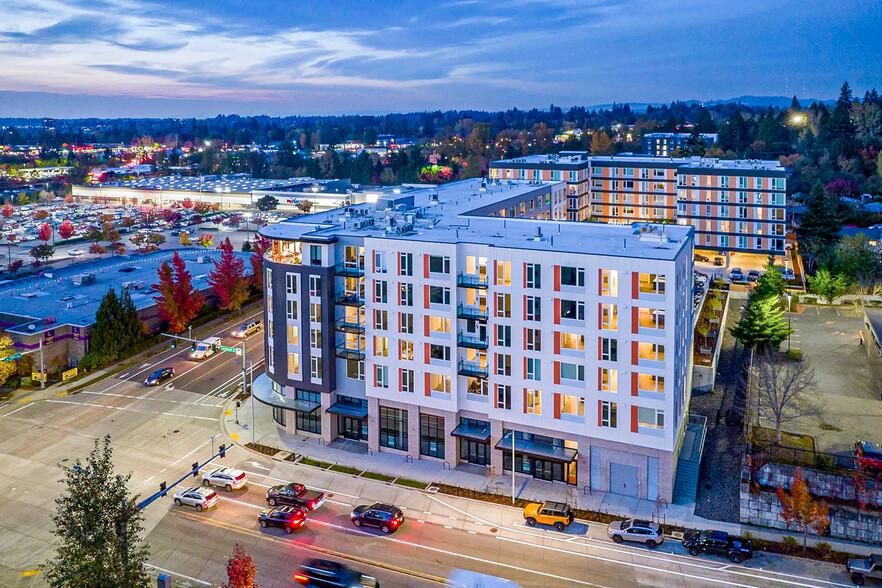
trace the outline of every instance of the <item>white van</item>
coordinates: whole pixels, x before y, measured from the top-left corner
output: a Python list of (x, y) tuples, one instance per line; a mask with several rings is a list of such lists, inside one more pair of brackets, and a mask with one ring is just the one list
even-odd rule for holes
[(211, 337), (196, 344), (194, 349), (190, 354), (190, 358), (196, 360), (201, 360), (209, 357), (220, 350), (221, 342), (221, 337)]

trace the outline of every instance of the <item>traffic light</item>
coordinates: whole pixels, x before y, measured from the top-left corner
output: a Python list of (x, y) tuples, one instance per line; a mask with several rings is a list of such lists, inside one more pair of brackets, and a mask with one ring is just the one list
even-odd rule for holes
[(160, 483), (160, 492), (162, 493), (162, 497), (166, 495), (166, 488), (167, 486), (165, 481), (164, 481)]
[(199, 471), (199, 462), (197, 461), (192, 464), (192, 475), (197, 478)]
[(196, 350), (196, 344), (194, 341), (191, 345), (191, 352)]
[(177, 340), (173, 338), (171, 341), (170, 346), (171, 349), (175, 349), (177, 344)]
[(221, 458), (225, 457), (226, 446), (225, 444), (221, 444), (219, 447), (219, 455)]
[(236, 406), (235, 406), (237, 409), (241, 407), (241, 401), (236, 401)]

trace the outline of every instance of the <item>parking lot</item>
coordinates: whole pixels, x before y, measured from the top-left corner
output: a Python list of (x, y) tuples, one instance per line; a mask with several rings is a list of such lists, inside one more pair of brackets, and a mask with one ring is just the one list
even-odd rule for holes
[[(735, 282), (743, 281), (746, 283), (749, 272), (755, 271), (762, 275), (769, 256), (761, 254), (737, 253), (733, 252), (727, 257), (714, 251), (696, 250), (695, 270), (704, 273), (713, 279), (721, 277), (727, 281), (731, 281), (733, 269), (739, 269), (744, 279), (740, 280), (736, 277)], [(794, 283), (801, 283), (801, 279), (798, 273), (799, 267), (792, 262), (792, 253), (789, 249), (784, 257), (778, 256), (775, 263), (785, 269), (789, 269), (794, 272)], [(707, 261), (701, 259), (706, 257)]]
[[(801, 350), (804, 357), (812, 363), (817, 381), (817, 398), (823, 407), (821, 417), (810, 417), (801, 422), (788, 423), (784, 428), (790, 432), (810, 435), (815, 438), (816, 450), (850, 456), (854, 442), (859, 439), (882, 442), (880, 427), (882, 420), (882, 358), (871, 348), (870, 354), (860, 343), (859, 333), (862, 326), (862, 320), (857, 310), (847, 307), (800, 307), (800, 312), (788, 315), (795, 332), (791, 335), (790, 345)], [(789, 344), (785, 341), (781, 348), (785, 350)]]

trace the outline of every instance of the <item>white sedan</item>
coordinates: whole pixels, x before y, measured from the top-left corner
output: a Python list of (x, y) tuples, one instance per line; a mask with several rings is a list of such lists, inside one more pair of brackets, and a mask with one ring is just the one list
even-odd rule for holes
[(68, 255), (76, 257), (84, 255), (86, 252), (82, 250), (78, 249), (71, 249), (68, 251)]
[(204, 472), (202, 477), (203, 485), (207, 487), (211, 486), (222, 487), (227, 491), (237, 490), (243, 487), (247, 484), (247, 475), (245, 472), (228, 467), (224, 467), (213, 471)]

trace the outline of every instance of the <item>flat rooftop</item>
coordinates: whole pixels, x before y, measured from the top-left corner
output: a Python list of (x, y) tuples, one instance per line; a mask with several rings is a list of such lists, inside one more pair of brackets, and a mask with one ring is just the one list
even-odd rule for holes
[(516, 201), (532, 194), (543, 195), (560, 182), (488, 181), (473, 179), (436, 186), (403, 186), (375, 191), (377, 201), (295, 218), (262, 228), (260, 233), (271, 239), (329, 241), (342, 237), (379, 238), (414, 241), (480, 244), (511, 248), (668, 260), (673, 260), (690, 241), (693, 231), (691, 226), (638, 223), (627, 225), (497, 217), (486, 216), (484, 210), (500, 207), (508, 200)]
[(550, 165), (565, 165), (586, 164), (590, 159), (589, 152), (573, 151), (565, 151), (558, 154), (541, 154), (529, 155), (510, 159), (498, 160), (489, 163), (491, 167), (508, 167), (512, 165), (524, 164), (533, 165), (541, 164)]
[(101, 183), (97, 187), (106, 188), (127, 188), (143, 190), (166, 190), (171, 191), (233, 193), (249, 194), (256, 190), (277, 190), (308, 185), (316, 182), (313, 178), (303, 177), (284, 179), (262, 179), (239, 175), (191, 176), (170, 175), (166, 176), (146, 178), (116, 182)]
[[(130, 289), (130, 295), (137, 310), (155, 306), (151, 285), (158, 282), (157, 270), (164, 261), (171, 261), (174, 250), (162, 250), (150, 253), (107, 257), (75, 264), (58, 270), (47, 266), (45, 271), (53, 277), (34, 276), (18, 280), (10, 280), (0, 284), (0, 298), (2, 305), (1, 322), (4, 314), (31, 320), (3, 329), (13, 333), (37, 333), (63, 325), (86, 326), (92, 325), (102, 298), (112, 285), (120, 294), (125, 282), (142, 282), (143, 286), (138, 289)], [(221, 252), (214, 249), (178, 249), (192, 277), (194, 287), (200, 290), (207, 288), (208, 272), (214, 269), (213, 261), (219, 260)], [(73, 277), (91, 273), (96, 277), (94, 282), (78, 286), (74, 284)], [(251, 254), (238, 252), (236, 254), (246, 260), (246, 269), (250, 268), (247, 259)], [(204, 263), (197, 263), (197, 257), (203, 257)], [(52, 319), (56, 321), (46, 325), (46, 319)], [(27, 327), (31, 324), (35, 325), (33, 331)]]
[(692, 157), (683, 159), (680, 169), (687, 170), (714, 169), (721, 169), (737, 171), (744, 171), (757, 170), (779, 172), (782, 174), (786, 174), (786, 169), (776, 160), (739, 159), (733, 160), (724, 160), (713, 158)]

